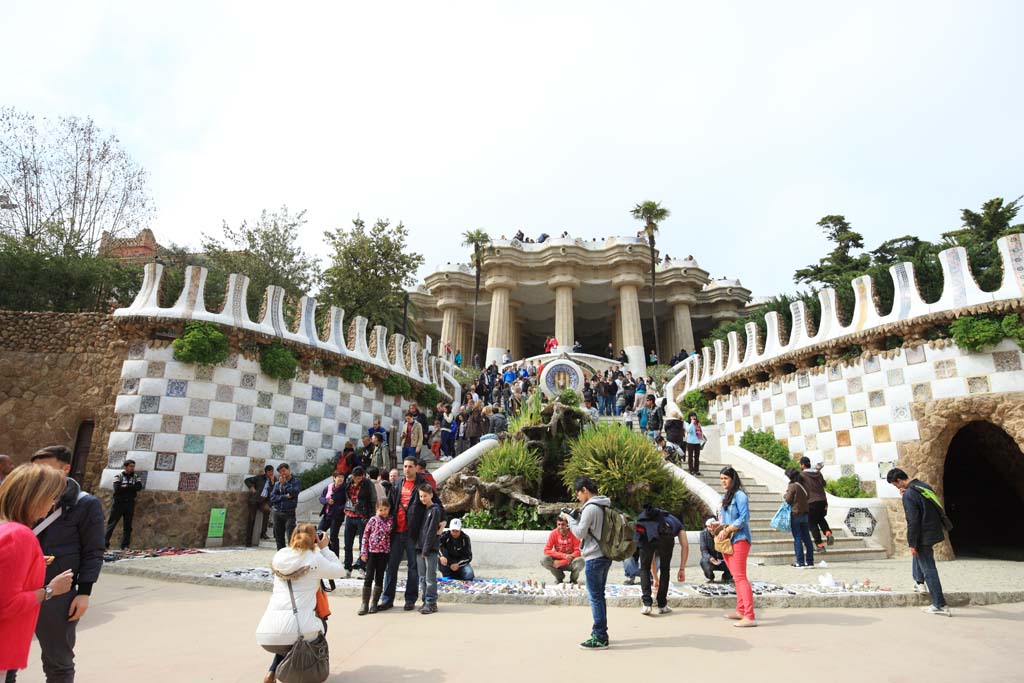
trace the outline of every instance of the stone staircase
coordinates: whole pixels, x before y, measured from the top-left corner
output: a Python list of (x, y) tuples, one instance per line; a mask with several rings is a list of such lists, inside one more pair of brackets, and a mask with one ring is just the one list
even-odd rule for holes
[[(753, 477), (736, 466), (749, 500), (753, 542), (750, 557), (762, 565), (788, 565), (795, 561), (793, 538), (789, 532), (779, 532), (769, 526), (771, 520), (782, 501), (782, 493), (769, 491), (767, 486), (758, 483)], [(886, 559), (885, 549), (871, 545), (864, 539), (851, 536), (843, 528), (833, 528), (835, 543), (824, 552), (815, 550), (815, 564), (824, 559), (827, 563), (863, 560)], [(717, 490), (720, 490), (719, 473), (726, 463), (705, 461), (702, 457), (700, 480)], [(722, 458), (716, 453), (715, 459)]]

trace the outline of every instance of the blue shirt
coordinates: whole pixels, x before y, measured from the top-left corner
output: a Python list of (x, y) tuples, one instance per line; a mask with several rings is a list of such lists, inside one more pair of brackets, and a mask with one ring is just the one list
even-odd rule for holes
[(515, 372), (511, 369), (507, 369), (503, 374), (503, 382), (507, 384), (512, 384), (515, 380)]
[(686, 435), (685, 439), (686, 443), (691, 444), (699, 444), (700, 440), (697, 434), (697, 426), (690, 422), (686, 422)]
[(749, 523), (750, 519), (748, 498), (746, 493), (742, 490), (737, 490), (728, 508), (723, 507), (721, 511), (721, 520), (723, 524), (739, 528), (732, 539), (734, 543), (741, 540), (752, 541)]

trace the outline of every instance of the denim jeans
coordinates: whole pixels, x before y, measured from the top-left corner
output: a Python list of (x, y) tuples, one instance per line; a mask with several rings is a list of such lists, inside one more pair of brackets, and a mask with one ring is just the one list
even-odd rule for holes
[(367, 521), (365, 518), (344, 516), (344, 567), (346, 571), (351, 571), (352, 567), (360, 568), (364, 567), (364, 563), (358, 559), (353, 565), (353, 549), (355, 538), (358, 535), (362, 540), (363, 530)]
[(342, 514), (337, 514), (332, 518), (322, 517), (318, 526), (318, 531), (329, 531), (329, 549), (337, 556), (339, 556), (340, 545), (339, 540), (339, 534), (341, 527), (345, 519)]
[(475, 573), (469, 564), (463, 564), (459, 566), (458, 570), (453, 571), (447, 566), (443, 565), (439, 565), (438, 569), (445, 578), (453, 579), (463, 581), (473, 581), (475, 578)]
[(805, 513), (801, 515), (791, 515), (791, 531), (794, 541), (794, 550), (797, 564), (802, 565), (814, 565), (814, 557), (813, 552), (814, 546), (810, 536), (809, 515)]
[(653, 542), (648, 542), (641, 548), (640, 557), (640, 566), (646, 570), (641, 572), (642, 603), (646, 606), (652, 606), (652, 579), (650, 569), (652, 559), (657, 558), (658, 579), (659, 583), (656, 599), (659, 608), (667, 606), (667, 599), (670, 582), (670, 567), (675, 540), (675, 536), (660, 536)]
[(608, 575), (612, 562), (609, 558), (602, 557), (585, 561), (585, 568), (586, 584), (589, 596), (593, 620), (592, 635), (603, 642), (608, 642), (607, 609), (605, 595), (605, 589)]
[(912, 557), (912, 574), (915, 582), (927, 584), (933, 606), (937, 608), (945, 607), (946, 603), (934, 558), (933, 545), (922, 545), (917, 548), (917, 555)]
[(275, 509), (272, 514), (274, 538), (278, 551), (290, 543), (291, 536), (296, 526), (296, 514), (294, 510), (290, 512), (282, 512)]
[(425, 605), (435, 605), (437, 602), (437, 572), (439, 561), (439, 554), (434, 550), (433, 552), (428, 552), (426, 556), (416, 553), (416, 564), (419, 575), (419, 586), (423, 596), (423, 601)]
[(402, 559), (406, 560), (408, 564), (407, 584), (405, 591), (405, 602), (410, 603), (415, 603), (418, 596), (419, 575), (416, 559), (415, 542), (407, 532), (392, 533), (390, 555), (384, 581), (382, 603), (394, 603), (397, 587), (397, 574)]
[(419, 458), (419, 454), (417, 452), (415, 447), (411, 446), (402, 446), (402, 457), (403, 461), (408, 457)]

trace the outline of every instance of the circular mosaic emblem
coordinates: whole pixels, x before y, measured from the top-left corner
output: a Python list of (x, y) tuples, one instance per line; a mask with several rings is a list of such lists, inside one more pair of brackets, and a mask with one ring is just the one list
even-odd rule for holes
[(572, 389), (578, 393), (582, 392), (584, 381), (583, 372), (577, 364), (567, 359), (557, 359), (545, 365), (540, 378), (540, 385), (543, 391), (550, 399), (567, 389)]

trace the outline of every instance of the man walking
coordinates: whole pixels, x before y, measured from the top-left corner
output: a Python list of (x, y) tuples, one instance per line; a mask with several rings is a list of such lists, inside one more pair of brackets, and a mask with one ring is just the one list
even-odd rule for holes
[(678, 538), (681, 548), (677, 581), (685, 582), (685, 567), (688, 557), (688, 540), (682, 523), (674, 516), (651, 505), (646, 505), (637, 520), (635, 539), (640, 552), (640, 573), (642, 592), (642, 615), (652, 615), (652, 584), (651, 577), (656, 563), (659, 574), (657, 598), (658, 614), (666, 614), (672, 611), (667, 604), (670, 568), (675, 539)]
[(292, 476), (289, 464), (281, 463), (277, 468), (279, 480), (274, 486), (271, 493), (270, 500), (273, 511), (273, 523), (275, 543), (278, 550), (282, 549), (289, 543), (296, 524), (296, 517), (297, 499), (301, 489), (301, 483)]
[(577, 520), (569, 512), (563, 511), (561, 516), (567, 521), (571, 533), (581, 540), (581, 553), (585, 563), (584, 569), (592, 613), (593, 623), (591, 636), (579, 646), (586, 650), (598, 650), (607, 648), (609, 644), (605, 590), (608, 573), (612, 562), (602, 551), (599, 542), (603, 529), (604, 511), (611, 503), (607, 496), (598, 495), (597, 485), (588, 477), (576, 477), (573, 487), (577, 498), (583, 505)]
[(808, 492), (808, 501), (810, 529), (817, 550), (824, 551), (825, 546), (822, 540), (823, 533), (829, 546), (833, 545), (833, 533), (826, 520), (827, 510), (827, 498), (825, 488), (825, 480), (820, 472), (821, 462), (816, 469), (811, 469), (811, 461), (806, 455), (799, 459), (799, 466), (801, 470), (800, 480)]
[[(104, 521), (101, 503), (97, 498), (82, 491), (77, 482), (69, 477), (72, 459), (72, 452), (65, 446), (50, 446), (36, 452), (31, 458), (32, 462), (59, 470), (65, 475), (67, 485), (53, 512), (34, 528), (44, 555), (51, 555), (55, 558), (46, 569), (45, 585), (56, 576), (70, 569), (74, 572), (74, 584), (71, 591), (46, 601), (41, 605), (35, 632), (40, 645), (42, 665), (47, 683), (73, 683), (75, 677), (74, 654), (77, 623), (88, 611), (91, 592), (103, 566), (104, 536)], [(13, 671), (7, 673), (7, 683), (14, 683)]]
[(934, 557), (934, 545), (945, 540), (944, 530), (951, 527), (937, 496), (931, 486), (917, 479), (911, 480), (902, 469), (892, 467), (887, 474), (886, 480), (900, 490), (907, 523), (907, 540), (912, 556), (912, 574), (916, 584), (914, 592), (924, 592), (925, 588), (930, 595), (932, 604), (922, 610), (926, 613), (951, 617), (951, 612), (946, 604)]
[(135, 472), (136, 461), (129, 459), (124, 462), (123, 471), (115, 476), (112, 483), (113, 487), (113, 495), (112, 504), (105, 532), (105, 547), (109, 548), (111, 536), (118, 522), (123, 520), (121, 547), (122, 551), (128, 549), (131, 543), (132, 525), (136, 498), (137, 494), (143, 487), (142, 479)]
[[(268, 526), (271, 515), (270, 500), (271, 492), (275, 484), (273, 465), (266, 465), (263, 474), (250, 476), (244, 482), (249, 491), (248, 506), (248, 520), (246, 528), (246, 547), (251, 547), (261, 540), (269, 540), (267, 533)], [(261, 529), (257, 540), (254, 544), (252, 537), (257, 511), (262, 512)]]

